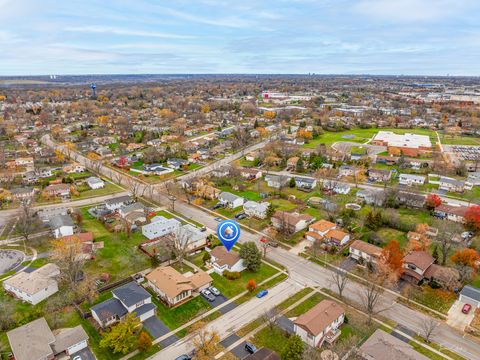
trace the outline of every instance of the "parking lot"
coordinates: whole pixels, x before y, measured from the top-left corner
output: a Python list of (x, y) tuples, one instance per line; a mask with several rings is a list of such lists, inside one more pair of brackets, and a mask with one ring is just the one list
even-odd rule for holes
[(463, 146), (459, 145), (457, 146), (453, 146), (451, 147), (454, 153), (459, 157), (464, 160), (472, 160), (470, 161), (479, 160), (480, 158), (480, 146)]

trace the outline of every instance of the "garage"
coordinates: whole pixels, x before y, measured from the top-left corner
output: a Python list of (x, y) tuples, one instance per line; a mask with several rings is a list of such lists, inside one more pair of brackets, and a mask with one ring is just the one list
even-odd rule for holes
[(153, 303), (148, 303), (143, 305), (135, 310), (136, 315), (139, 319), (142, 322), (151, 317), (155, 315), (156, 307)]
[(460, 299), (459, 297), (460, 302), (465, 303), (472, 305), (472, 307), (476, 308), (480, 308), (480, 289), (474, 287), (469, 285), (468, 285), (464, 287), (460, 293)]

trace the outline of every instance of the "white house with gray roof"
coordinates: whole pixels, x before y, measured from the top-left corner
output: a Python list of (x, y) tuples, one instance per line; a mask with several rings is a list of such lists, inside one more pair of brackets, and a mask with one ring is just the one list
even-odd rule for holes
[(46, 299), (58, 291), (58, 283), (56, 278), (60, 273), (58, 266), (50, 263), (43, 266), (29, 273), (24, 271), (19, 273), (4, 281), (3, 286), (6, 291), (18, 298), (33, 305), (35, 305)]
[(412, 174), (405, 174), (403, 173), (399, 175), (399, 184), (404, 185), (410, 186), (415, 185), (423, 185), (425, 182), (425, 176), (418, 175)]
[(110, 199), (105, 201), (105, 206), (108, 210), (113, 211), (115, 211), (121, 208), (121, 207), (129, 204), (132, 203), (132, 199), (129, 195), (125, 195), (123, 196), (116, 197), (112, 199)]
[(59, 215), (52, 217), (49, 221), (49, 225), (52, 231), (55, 238), (59, 238), (64, 236), (73, 235), (75, 227), (75, 225), (72, 219), (69, 215)]
[(86, 179), (86, 181), (87, 185), (92, 189), (97, 189), (104, 188), (105, 186), (105, 182), (99, 178), (97, 177), (90, 177)]
[(92, 316), (102, 328), (109, 326), (121, 320), (129, 313), (135, 313), (135, 316), (142, 322), (155, 315), (156, 311), (156, 305), (152, 303), (151, 296), (146, 290), (135, 282), (132, 281), (124, 285), (112, 290), (112, 298), (94, 306), (91, 308)]
[(218, 198), (219, 202), (223, 204), (225, 206), (233, 209), (243, 205), (244, 203), (244, 198), (241, 197), (236, 195), (229, 192), (223, 192), (219, 194)]
[(150, 223), (142, 226), (142, 233), (147, 239), (152, 240), (161, 237), (176, 231), (181, 224), (179, 220), (173, 219), (168, 219), (162, 216), (156, 216), (152, 218)]
[(263, 202), (247, 201), (243, 206), (244, 211), (246, 215), (253, 217), (255, 217), (261, 219), (265, 219), (267, 216), (268, 209), (270, 205), (271, 204), (267, 202)]
[(468, 285), (464, 286), (460, 293), (459, 300), (463, 303), (467, 303), (471, 305), (476, 308), (480, 308), (480, 289), (472, 286), (471, 285)]

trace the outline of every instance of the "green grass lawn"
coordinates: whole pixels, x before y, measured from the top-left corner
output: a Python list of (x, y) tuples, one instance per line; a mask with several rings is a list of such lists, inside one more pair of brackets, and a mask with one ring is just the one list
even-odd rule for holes
[(122, 233), (117, 234), (108, 232), (103, 225), (89, 214), (84, 207), (81, 211), (83, 218), (82, 226), (83, 231), (93, 231), (95, 241), (104, 241), (104, 248), (98, 250), (95, 259), (86, 263), (86, 271), (98, 276), (101, 273), (109, 273), (111, 277), (111, 281), (116, 281), (134, 273), (145, 269), (150, 266), (150, 259), (137, 248), (139, 244), (147, 239), (138, 231), (134, 233), (129, 237)]
[(278, 354), (282, 353), (286, 344), (288, 340), (289, 336), (286, 332), (277, 326), (274, 326), (272, 330), (268, 327), (265, 328), (255, 334), (255, 335), (249, 340), (259, 348), (265, 347), (272, 350)]
[(439, 133), (440, 137), (441, 143), (447, 145), (480, 145), (480, 138), (471, 136), (450, 135)]
[(317, 293), (311, 297), (307, 299), (303, 302), (297, 306), (286, 313), (287, 318), (288, 317), (297, 317), (306, 312), (312, 308), (320, 302), (326, 298), (322, 295), (323, 294)]
[(384, 227), (377, 230), (377, 234), (381, 236), (385, 241), (385, 245), (391, 241), (392, 240), (396, 240), (402, 248), (405, 248), (408, 242), (406, 233), (403, 232), (392, 228), (386, 227)]
[(430, 308), (438, 311), (442, 313), (446, 314), (457, 298), (455, 293), (440, 289), (433, 289), (427, 285), (422, 285), (422, 291), (414, 294), (412, 299)]
[(73, 200), (78, 199), (93, 197), (107, 195), (114, 193), (123, 191), (123, 189), (111, 183), (105, 183), (105, 184), (104, 188), (96, 189), (90, 189), (83, 191), (80, 192), (78, 196), (73, 196), (72, 198)]
[(152, 300), (157, 307), (157, 315), (165, 324), (169, 329), (173, 330), (177, 328), (198, 316), (212, 309), (206, 300), (202, 296), (198, 296), (179, 306), (174, 308), (169, 308), (161, 301), (158, 298), (152, 291)]
[[(369, 129), (353, 129), (348, 131), (336, 132), (326, 132), (318, 137), (317, 139), (311, 140), (306, 144), (302, 146), (305, 148), (316, 148), (319, 144), (323, 144), (330, 146), (334, 143), (339, 141), (363, 143), (367, 142), (369, 140), (380, 131), (392, 131), (398, 134), (411, 133), (430, 136), (432, 143), (436, 142), (436, 136), (434, 132), (430, 130), (426, 129), (407, 129), (385, 128), (380, 129), (374, 128)], [(349, 136), (353, 135), (352, 139), (344, 136)]]
[(259, 271), (255, 273), (248, 270), (241, 271), (241, 277), (236, 280), (229, 280), (222, 276), (212, 272), (211, 276), (213, 279), (213, 285), (228, 298), (231, 298), (241, 293), (246, 290), (246, 286), (249, 280), (253, 279), (257, 285), (261, 282), (277, 273), (278, 271), (272, 267), (266, 264), (262, 263)]

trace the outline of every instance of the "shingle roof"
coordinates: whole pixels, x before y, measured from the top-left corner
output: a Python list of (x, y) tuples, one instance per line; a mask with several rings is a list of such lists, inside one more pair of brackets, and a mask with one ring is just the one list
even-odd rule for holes
[(342, 314), (345, 312), (342, 306), (335, 302), (330, 300), (322, 300), (321, 302), (311, 309), (297, 318), (294, 323), (308, 331), (315, 336), (321, 333), (322, 331)]
[(50, 220), (49, 224), (52, 229), (57, 229), (63, 226), (72, 226), (73, 228), (74, 224), (72, 218), (68, 215), (57, 215), (53, 217)]
[(55, 338), (45, 319), (43, 317), (10, 331), (7, 334), (12, 351), (17, 360), (42, 360), (54, 354), (50, 345), (55, 341)]
[(130, 282), (120, 287), (112, 290), (112, 294), (128, 307), (136, 304), (143, 300), (150, 298), (151, 296), (146, 290), (135, 282)]
[(428, 358), (414, 350), (412, 346), (383, 331), (384, 330), (377, 329), (365, 342), (359, 349), (363, 359), (368, 360), (382, 360), (386, 359), (391, 360), (428, 360)]
[(115, 315), (120, 318), (126, 315), (128, 312), (127, 310), (117, 298), (111, 298), (99, 304), (92, 306), (91, 310), (96, 313), (99, 318), (102, 322), (106, 320)]
[(469, 285), (467, 285), (463, 287), (460, 294), (466, 297), (468, 297), (477, 301), (480, 301), (480, 289), (477, 288)]
[(89, 337), (81, 325), (79, 325), (73, 328), (67, 328), (54, 331), (55, 338), (55, 342), (52, 344), (52, 348), (55, 354), (58, 354), (66, 350), (70, 347), (88, 339)]
[(404, 257), (404, 262), (413, 264), (417, 267), (425, 271), (434, 261), (433, 257), (428, 253), (424, 251), (413, 251), (409, 253)]
[(216, 259), (215, 263), (220, 266), (227, 265), (231, 267), (232, 266), (236, 264), (241, 258), (238, 252), (233, 251), (233, 250), (229, 252), (222, 246), (216, 246), (210, 253), (210, 255)]

